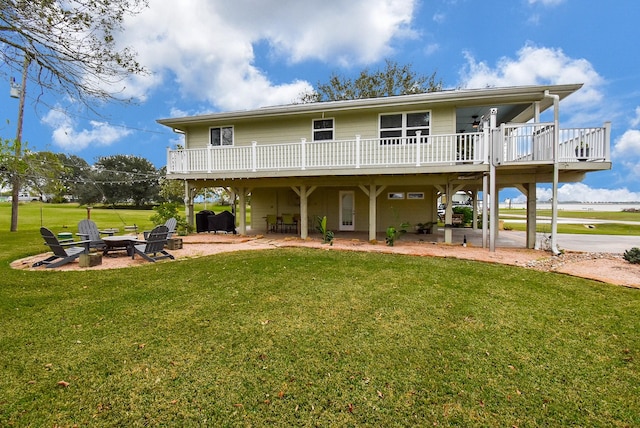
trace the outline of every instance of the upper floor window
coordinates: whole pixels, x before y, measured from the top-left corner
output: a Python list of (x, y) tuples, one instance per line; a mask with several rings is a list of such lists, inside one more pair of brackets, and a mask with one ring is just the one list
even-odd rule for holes
[(334, 140), (334, 119), (317, 119), (313, 121), (313, 141)]
[(214, 127), (210, 128), (210, 144), (214, 146), (231, 146), (234, 144), (233, 133), (233, 127), (229, 126), (230, 127)]
[(400, 143), (403, 137), (411, 137), (415, 136), (417, 131), (421, 131), (421, 135), (429, 135), (430, 129), (430, 112), (424, 112), (399, 113), (395, 114), (381, 114), (379, 125), (379, 138), (386, 139), (388, 143)]

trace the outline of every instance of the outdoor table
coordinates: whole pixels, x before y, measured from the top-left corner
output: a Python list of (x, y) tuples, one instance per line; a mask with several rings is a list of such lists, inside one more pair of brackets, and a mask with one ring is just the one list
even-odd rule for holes
[(110, 236), (112, 236), (116, 233), (119, 232), (119, 229), (115, 228), (109, 228), (100, 230), (99, 229), (99, 233), (102, 234)]
[(133, 247), (138, 241), (137, 236), (129, 235), (123, 235), (121, 236), (107, 236), (102, 238), (105, 243), (105, 247), (103, 251), (103, 255), (107, 255), (111, 251), (126, 250), (129, 257), (133, 254)]

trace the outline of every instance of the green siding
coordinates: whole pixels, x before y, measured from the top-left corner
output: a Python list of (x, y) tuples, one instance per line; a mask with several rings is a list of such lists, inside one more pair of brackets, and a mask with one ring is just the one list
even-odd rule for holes
[[(312, 119), (321, 119), (322, 116), (301, 115), (301, 116), (274, 119), (244, 120), (236, 122), (224, 122), (201, 126), (194, 126), (187, 129), (186, 148), (203, 148), (209, 144), (209, 127), (214, 126), (234, 126), (234, 142), (236, 146), (246, 146), (255, 141), (259, 144), (269, 144), (292, 143), (300, 142), (303, 137), (308, 141), (312, 142)], [(339, 112), (325, 117), (334, 119), (335, 139), (340, 140), (351, 140), (358, 134), (363, 138), (378, 138), (378, 118), (380, 113), (399, 111), (411, 111), (422, 110), (418, 108), (402, 110), (388, 110), (357, 112)], [(431, 111), (431, 135), (456, 133), (455, 112), (454, 107), (436, 109)]]
[[(412, 233), (414, 224), (437, 221), (434, 193), (435, 189), (431, 186), (393, 186), (385, 189), (377, 199), (377, 232), (384, 232), (390, 226), (398, 226), (404, 222), (408, 222), (412, 226), (407, 230)], [(362, 232), (368, 231), (369, 223), (369, 199), (359, 187), (321, 187), (317, 189), (308, 197), (308, 218), (309, 234), (315, 233), (317, 217), (327, 216), (327, 224), (329, 229), (335, 232), (339, 231), (339, 192), (343, 190), (354, 190), (355, 202), (355, 230)], [(268, 213), (279, 215), (283, 213), (300, 214), (299, 199), (293, 190), (286, 188), (260, 188), (253, 191), (251, 200), (252, 218), (251, 229), (255, 232), (266, 232), (266, 224), (265, 219)], [(404, 200), (388, 200), (387, 195), (391, 192), (402, 192), (406, 195)], [(406, 199), (407, 192), (424, 192), (424, 199)]]

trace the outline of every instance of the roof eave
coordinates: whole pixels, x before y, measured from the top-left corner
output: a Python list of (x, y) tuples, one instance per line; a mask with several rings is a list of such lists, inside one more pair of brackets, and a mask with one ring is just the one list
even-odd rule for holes
[(564, 85), (545, 85), (474, 89), (448, 90), (421, 94), (339, 101), (267, 107), (251, 110), (216, 113), (204, 115), (159, 119), (157, 123), (176, 129), (180, 129), (186, 126), (214, 121), (233, 119), (248, 119), (305, 114), (324, 113), (332, 111), (345, 111), (357, 109), (367, 109), (385, 107), (408, 106), (416, 104), (442, 104), (451, 103), (462, 104), (520, 102), (542, 101), (542, 111), (550, 106), (551, 101), (547, 99), (547, 106), (544, 102), (544, 94), (547, 89), (550, 93), (559, 95), (561, 100), (581, 88), (583, 84), (566, 84)]

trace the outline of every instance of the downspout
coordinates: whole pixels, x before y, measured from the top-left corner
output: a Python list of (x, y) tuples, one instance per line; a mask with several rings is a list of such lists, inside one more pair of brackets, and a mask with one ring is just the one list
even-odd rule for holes
[(559, 133), (559, 95), (555, 94), (550, 94), (548, 89), (544, 93), (545, 98), (553, 98), (554, 114), (554, 130), (553, 153), (553, 172), (552, 195), (552, 208), (551, 231), (551, 250), (555, 256), (560, 254), (557, 245), (557, 230), (558, 208), (558, 190), (559, 172), (558, 155)]
[[(489, 127), (491, 138), (490, 140), (491, 144), (490, 153), (491, 151), (491, 158), (489, 174), (489, 206), (491, 218), (489, 224), (489, 252), (496, 252), (497, 229), (499, 220), (498, 194), (496, 171), (497, 153), (498, 147), (496, 147), (497, 108), (490, 108), (490, 122)], [(500, 141), (500, 150), (503, 150), (502, 141)], [(505, 134), (501, 133), (500, 138)]]

